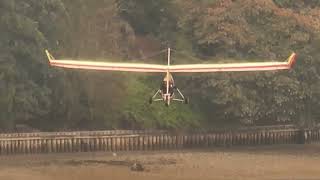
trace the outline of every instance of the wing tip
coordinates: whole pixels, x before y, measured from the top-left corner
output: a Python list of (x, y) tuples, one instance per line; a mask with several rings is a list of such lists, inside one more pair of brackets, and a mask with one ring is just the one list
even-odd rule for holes
[(290, 69), (293, 68), (294, 64), (295, 65), (297, 59), (297, 55), (294, 51), (289, 58), (288, 63), (288, 65)]
[(48, 50), (46, 48), (45, 52), (46, 54), (50, 64), (51, 64), (51, 63), (54, 59), (54, 57), (50, 54)]

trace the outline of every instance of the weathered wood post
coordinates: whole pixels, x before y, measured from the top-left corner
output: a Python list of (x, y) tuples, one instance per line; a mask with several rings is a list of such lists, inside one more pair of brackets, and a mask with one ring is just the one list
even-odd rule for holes
[(130, 137), (129, 140), (129, 149), (130, 151), (134, 151), (135, 150), (134, 145), (134, 137)]
[(124, 151), (129, 151), (130, 149), (129, 141), (130, 137), (126, 137), (124, 138), (125, 142), (124, 140), (125, 147)]

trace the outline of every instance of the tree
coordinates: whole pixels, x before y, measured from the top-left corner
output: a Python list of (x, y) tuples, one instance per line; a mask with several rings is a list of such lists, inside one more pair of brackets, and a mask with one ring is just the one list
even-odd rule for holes
[(156, 0), (117, 0), (117, 5), (121, 16), (130, 23), (130, 24), (134, 29), (136, 33), (141, 34), (151, 34), (161, 38), (162, 40), (166, 41), (170, 41), (174, 33), (170, 33), (170, 31), (176, 31), (176, 23), (177, 17), (179, 10), (173, 1), (167, 0), (158, 1)]
[[(218, 75), (203, 75), (190, 78), (189, 82), (196, 91), (192, 94), (203, 98), (199, 103), (201, 108), (206, 110), (207, 117), (216, 117), (217, 121), (222, 120), (226, 122), (242, 122), (251, 124), (256, 123), (264, 124), (281, 122), (283, 123), (298, 122), (304, 119), (315, 119), (307, 116), (305, 112), (311, 112), (310, 100), (319, 99), (311, 91), (311, 84), (318, 81), (318, 70), (313, 68), (318, 60), (312, 57), (318, 54), (313, 51), (318, 38), (319, 26), (319, 20), (310, 16), (318, 13), (310, 12), (310, 15), (294, 14), (290, 10), (279, 8), (271, 1), (233, 1), (216, 1), (209, 5), (204, 6), (189, 0), (185, 5), (186, 13), (180, 20), (180, 26), (192, 39), (195, 49), (198, 49), (198, 55), (206, 57), (206, 63), (211, 59), (224, 59), (228, 58), (237, 59), (245, 59), (249, 61), (259, 57), (261, 59), (283, 59), (290, 54), (290, 50), (296, 51), (299, 55), (298, 64), (293, 71), (278, 73), (234, 73)], [(301, 76), (306, 77), (301, 80)]]

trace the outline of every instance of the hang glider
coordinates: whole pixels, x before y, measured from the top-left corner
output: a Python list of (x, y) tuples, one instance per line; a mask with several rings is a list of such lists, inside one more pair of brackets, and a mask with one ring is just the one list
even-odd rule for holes
[(58, 60), (54, 59), (52, 55), (46, 50), (46, 53), (49, 60), (50, 65), (59, 67), (77, 69), (99, 70), (110, 71), (138, 72), (160, 72), (164, 73), (168, 71), (172, 73), (188, 73), (211, 72), (223, 72), (246, 71), (262, 71), (281, 70), (290, 69), (294, 65), (296, 57), (296, 53), (292, 53), (286, 62), (263, 62), (241, 63), (236, 63), (214, 64), (198, 64), (176, 65), (172, 65), (171, 66), (169, 62), (168, 65), (129, 63), (100, 62), (85, 60)]
[[(49, 60), (50, 65), (59, 67), (75, 69), (97, 70), (108, 71), (140, 72), (166, 73), (160, 88), (149, 100), (150, 104), (155, 101), (164, 101), (165, 105), (169, 106), (171, 101), (176, 101), (188, 103), (189, 99), (184, 96), (181, 92), (175, 85), (172, 74), (170, 73), (184, 73), (225, 72), (253, 71), (265, 71), (284, 70), (292, 68), (296, 60), (297, 55), (293, 52), (287, 60), (288, 61), (282, 62), (277, 61), (263, 62), (241, 63), (210, 64), (197, 64), (175, 65), (170, 64), (171, 49), (168, 47), (168, 61), (167, 65), (150, 64), (126, 63), (100, 62), (84, 60), (57, 60), (46, 50), (46, 54)], [(179, 97), (175, 96), (176, 91)], [(159, 99), (156, 97), (160, 95)]]

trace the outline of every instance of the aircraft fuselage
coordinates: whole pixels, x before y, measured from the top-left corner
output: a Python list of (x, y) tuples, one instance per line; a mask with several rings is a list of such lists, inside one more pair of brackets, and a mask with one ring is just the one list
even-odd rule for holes
[(163, 99), (166, 104), (166, 105), (170, 105), (171, 99), (173, 98), (175, 86), (174, 80), (172, 74), (168, 72), (166, 76), (165, 76), (163, 80), (160, 88), (161, 94), (161, 95)]
[[(150, 97), (149, 101), (150, 105), (153, 101), (164, 101), (166, 106), (169, 106), (171, 102), (172, 101), (176, 101), (183, 102), (187, 104), (189, 101), (189, 99), (184, 97), (184, 96), (181, 92), (176, 86), (172, 75), (170, 71), (170, 60), (171, 50), (172, 49), (168, 48), (168, 68), (165, 76), (162, 82), (159, 90), (151, 97)], [(176, 97), (174, 93), (176, 91), (178, 95), (178, 97)], [(156, 98), (158, 94), (159, 96), (160, 94), (161, 98)]]

